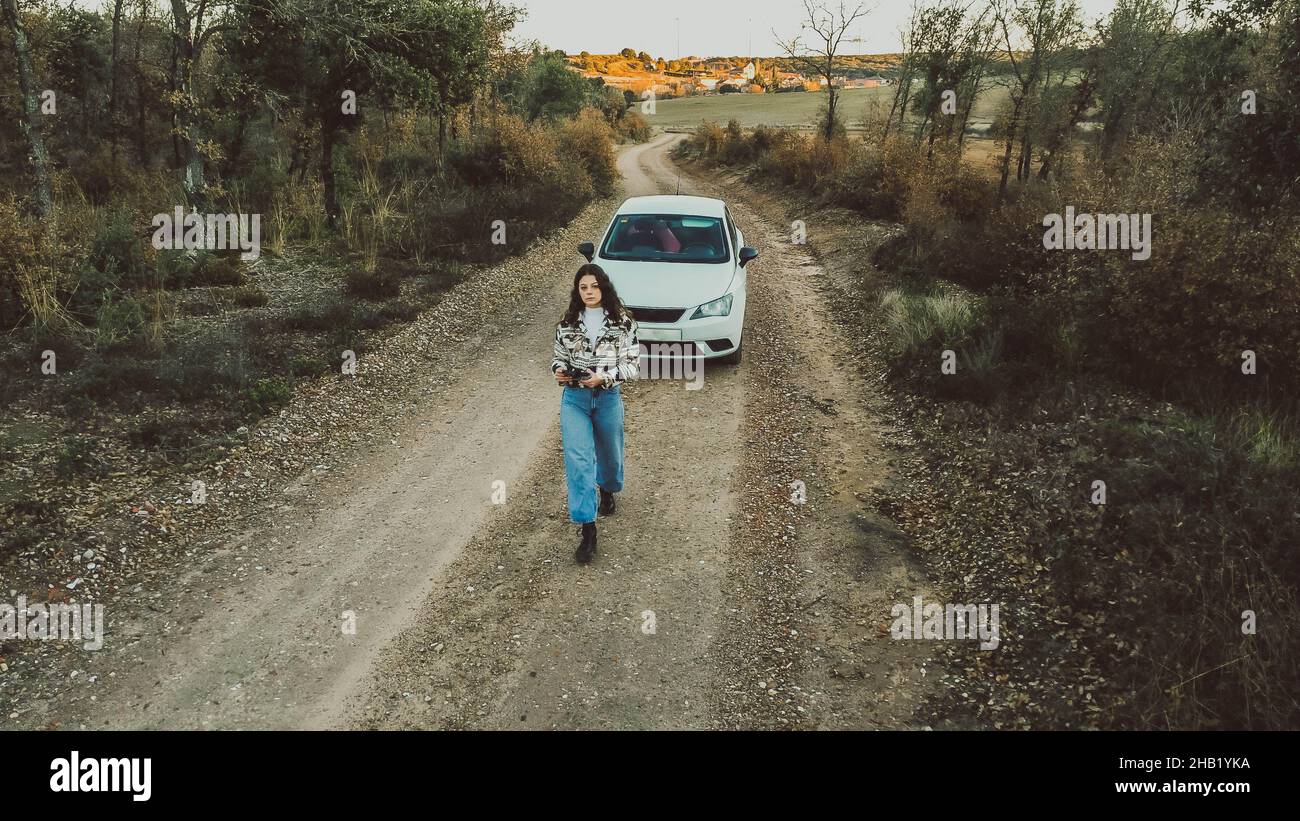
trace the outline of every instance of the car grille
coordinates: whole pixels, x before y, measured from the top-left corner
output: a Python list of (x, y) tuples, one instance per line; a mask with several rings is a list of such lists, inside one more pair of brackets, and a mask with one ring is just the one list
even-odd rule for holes
[(627, 306), (635, 320), (639, 322), (672, 324), (680, 320), (686, 309), (682, 308), (656, 308)]
[(674, 340), (672, 341), (643, 341), (639, 343), (644, 356), (670, 358), (692, 358), (701, 357), (705, 354), (694, 342)]

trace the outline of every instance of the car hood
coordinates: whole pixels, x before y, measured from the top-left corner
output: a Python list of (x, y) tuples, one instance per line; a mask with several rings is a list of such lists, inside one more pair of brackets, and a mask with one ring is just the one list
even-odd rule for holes
[(619, 261), (597, 257), (596, 261), (609, 276), (615, 287), (622, 302), (629, 306), (691, 308), (718, 298), (726, 294), (733, 278), (733, 264), (729, 262), (713, 264), (703, 263), (664, 263)]

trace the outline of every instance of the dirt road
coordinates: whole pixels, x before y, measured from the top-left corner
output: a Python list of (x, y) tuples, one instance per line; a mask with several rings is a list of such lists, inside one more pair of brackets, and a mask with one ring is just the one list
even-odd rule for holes
[[(708, 368), (700, 391), (677, 381), (638, 381), (626, 386), (626, 484), (613, 517), (599, 521), (599, 554), (587, 568), (572, 563), (578, 528), (567, 521), (558, 427), (559, 392), (548, 371), (553, 324), (562, 311), (579, 240), (598, 240), (610, 215), (609, 201), (588, 209), (563, 231), (537, 244), (522, 264), (534, 279), (506, 304), (486, 304), (481, 331), (438, 358), (452, 381), (412, 407), (404, 422), (342, 470), (307, 475), (283, 490), (290, 510), (275, 510), (176, 579), (159, 609), (112, 626), (93, 689), (33, 706), (22, 724), (99, 728), (730, 728), (906, 727), (927, 683), (925, 646), (889, 640), (889, 607), (927, 590), (893, 525), (871, 512), (870, 495), (891, 477), (873, 386), (852, 366), (853, 332), (827, 309), (837, 287), (790, 238), (789, 228), (752, 208), (741, 194), (677, 172), (668, 156), (675, 134), (621, 150), (622, 196), (675, 191), (725, 197), (760, 258), (751, 265), (743, 364)], [(792, 502), (795, 481), (804, 483), (806, 503)], [(426, 364), (410, 364), (411, 379), (424, 378)]]

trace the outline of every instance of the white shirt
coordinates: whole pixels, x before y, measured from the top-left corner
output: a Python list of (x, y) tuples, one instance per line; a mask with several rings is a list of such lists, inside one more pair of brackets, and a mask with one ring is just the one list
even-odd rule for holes
[(602, 329), (606, 312), (603, 307), (585, 307), (583, 313), (583, 321), (591, 348), (593, 349)]

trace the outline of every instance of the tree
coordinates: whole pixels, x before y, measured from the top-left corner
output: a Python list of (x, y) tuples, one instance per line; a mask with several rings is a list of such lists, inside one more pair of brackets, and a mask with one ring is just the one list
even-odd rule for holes
[(206, 205), (205, 159), (196, 73), (206, 46), (213, 35), (233, 28), (223, 22), (213, 23), (213, 16), (219, 20), (230, 3), (205, 0), (170, 0), (174, 43), (174, 58), (172, 82), (174, 129), (181, 151), (183, 188), (189, 205), (199, 209)]
[(837, 120), (838, 92), (835, 87), (836, 59), (841, 42), (852, 24), (868, 13), (861, 4), (848, 11), (841, 1), (836, 10), (828, 9), (824, 3), (814, 4), (813, 0), (804, 0), (806, 19), (800, 29), (812, 29), (817, 41), (814, 45), (804, 45), (801, 35), (785, 41), (773, 31), (779, 46), (796, 66), (824, 80), (827, 91), (826, 120), (823, 126), (823, 136), (829, 142), (833, 137)]
[[(165, 25), (151, 16), (152, 0), (139, 0), (138, 4), (130, 65), (134, 81), (135, 104), (133, 129), (137, 161), (142, 166), (147, 166), (151, 160), (150, 144), (148, 124), (151, 114), (160, 108), (159, 100), (164, 96), (162, 92), (163, 81), (157, 61), (151, 61), (145, 48), (147, 42), (156, 45), (153, 35), (170, 31), (170, 25)], [(170, 43), (170, 34), (163, 37)]]
[(1107, 160), (1130, 132), (1138, 118), (1151, 107), (1157, 88), (1166, 93), (1162, 77), (1176, 34), (1174, 24), (1180, 10), (1177, 0), (1170, 5), (1163, 0), (1118, 0), (1108, 20), (1100, 26), (1098, 49), (1096, 92), (1102, 108), (1101, 154), (1103, 161)]
[(0, 0), (0, 5), (13, 47), (15, 59), (18, 67), (19, 83), (23, 112), (21, 128), (29, 146), (31, 163), (35, 181), (36, 212), (47, 228), (52, 224), (54, 208), (49, 163), (37, 101), (37, 81), (33, 70), (26, 31), (20, 18), (16, 0)]
[(966, 128), (975, 103), (986, 86), (986, 78), (992, 61), (991, 57), (997, 40), (995, 6), (990, 1), (978, 15), (971, 19), (965, 29), (959, 45), (959, 68), (956, 72), (956, 93), (962, 105), (959, 117), (955, 120), (959, 146), (964, 141)]
[(1007, 128), (999, 188), (999, 197), (1005, 197), (1009, 177), (1011, 158), (1018, 136), (1020, 140), (1020, 151), (1016, 166), (1018, 179), (1028, 179), (1033, 147), (1030, 130), (1026, 125), (1042, 91), (1050, 81), (1052, 69), (1059, 69), (1063, 74), (1070, 68), (1062, 63), (1062, 57), (1076, 41), (1081, 31), (1080, 11), (1076, 0), (997, 0), (995, 14), (1005, 53), (1013, 74), (1009, 90), (1011, 110)]
[(432, 107), (438, 119), (438, 157), (442, 164), (446, 136), (446, 118), (455, 108), (470, 102), (485, 77), (490, 64), (488, 39), (485, 35), (489, 27), (488, 11), (474, 4), (461, 2), (419, 2), (411, 5), (406, 12), (411, 16), (407, 25), (415, 36), (395, 38), (399, 45), (395, 54), (408, 68), (402, 73), (414, 82), (400, 91), (405, 99), (423, 99), (424, 95), (419, 78), (425, 73), (432, 78)]
[(896, 81), (890, 111), (885, 120), (885, 124), (880, 138), (882, 145), (887, 138), (896, 117), (901, 128), (905, 120), (909, 105), (912, 90), (923, 54), (920, 49), (921, 29), (920, 21), (921, 7), (914, 2), (908, 23), (902, 32), (902, 49), (896, 72)]
[(398, 23), (390, 0), (249, 0), (240, 5), (241, 46), (232, 55), (242, 59), (240, 69), (302, 110), (304, 120), (317, 128), (321, 147), (320, 172), (326, 221), (331, 230), (338, 230), (341, 211), (337, 194), (333, 155), (342, 131), (353, 126), (364, 96), (373, 88), (375, 70), (383, 64), (381, 47), (386, 36), (393, 34)]
[[(981, 90), (994, 34), (992, 6), (985, 6), (978, 15), (968, 16), (969, 7), (960, 0), (942, 0), (934, 5), (915, 9), (907, 36), (906, 57), (909, 87), (914, 76), (921, 83), (912, 100), (913, 112), (921, 116), (916, 131), (917, 142), (928, 133), (928, 144), (931, 148), (941, 133), (945, 140), (955, 134), (962, 135), (972, 107)], [(957, 105), (945, 115), (944, 107), (949, 92)]]
[(41, 44), (46, 82), (59, 91), (60, 122), (78, 120), (77, 142), (82, 145), (90, 143), (93, 134), (98, 132), (104, 109), (105, 87), (108, 80), (108, 66), (100, 46), (105, 34), (105, 20), (95, 12), (70, 6), (56, 9), (49, 15), (45, 36)]
[(610, 86), (603, 86), (597, 98), (597, 106), (601, 111), (610, 125), (615, 125), (623, 119), (630, 104), (624, 92)]
[(111, 140), (111, 151), (112, 163), (115, 171), (118, 164), (118, 155), (121, 132), (119, 83), (120, 69), (119, 53), (121, 38), (121, 21), (125, 0), (114, 0), (113, 4), (110, 64), (109, 118), (112, 131)]
[[(1281, 207), (1294, 209), (1300, 189), (1300, 55), (1300, 0), (1232, 0), (1210, 14), (1211, 31), (1228, 44), (1248, 42), (1249, 88), (1255, 95), (1255, 114), (1243, 114), (1242, 87), (1228, 88), (1206, 145), (1202, 197), (1221, 198), (1225, 193), (1247, 208), (1257, 211)], [(1259, 32), (1254, 36), (1243, 36), (1247, 32)]]
[(573, 116), (590, 101), (593, 88), (583, 77), (569, 69), (559, 52), (552, 52), (533, 59), (528, 68), (524, 107), (527, 118), (533, 120), (543, 117), (549, 118)]
[[(302, 110), (304, 121), (316, 124), (321, 148), (320, 171), (327, 224), (336, 231), (341, 214), (334, 169), (334, 149), (356, 123), (363, 104), (387, 109), (403, 105), (428, 105), (441, 117), (472, 98), (489, 65), (489, 50), (484, 42), (502, 30), (502, 17), (468, 0), (244, 0), (240, 4), (240, 45), (230, 51), (242, 71)], [(445, 135), (440, 127), (440, 150)]]

